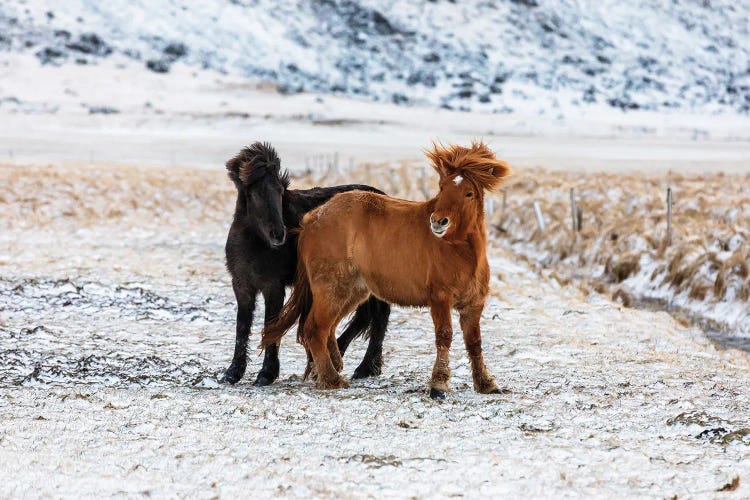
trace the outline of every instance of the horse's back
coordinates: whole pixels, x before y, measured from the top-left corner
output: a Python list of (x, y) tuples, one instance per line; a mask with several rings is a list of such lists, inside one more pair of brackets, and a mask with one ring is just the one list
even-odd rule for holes
[[(425, 258), (424, 242), (428, 216), (423, 214), (424, 204), (367, 192), (349, 192), (338, 194), (325, 204), (312, 211), (304, 218), (301, 246), (309, 267), (331, 273), (342, 273), (344, 268), (355, 270), (357, 275), (364, 277), (372, 293), (382, 300), (403, 305), (425, 305), (428, 298), (422, 285), (427, 281), (430, 272), (429, 263)], [(344, 266), (339, 270), (334, 263)]]

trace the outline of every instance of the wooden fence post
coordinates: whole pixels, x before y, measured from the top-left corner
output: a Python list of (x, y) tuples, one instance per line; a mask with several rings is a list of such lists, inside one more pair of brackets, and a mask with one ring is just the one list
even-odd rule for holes
[(576, 205), (574, 188), (571, 187), (569, 193), (570, 197), (571, 213), (571, 227), (573, 232), (575, 233), (577, 229), (578, 224), (577, 223), (577, 210)]
[(398, 195), (401, 187), (398, 182), (398, 177), (397, 172), (395, 167), (391, 166), (389, 169), (389, 179), (392, 187), (392, 191), (393, 195)]
[(667, 201), (666, 199), (667, 207), (667, 225), (666, 246), (670, 246), (672, 243), (672, 188), (668, 186), (667, 191)]
[(494, 213), (494, 199), (490, 196), (489, 195), (485, 201), (485, 209), (487, 214), (491, 217)]
[(427, 169), (423, 168), (418, 171), (418, 180), (419, 188), (425, 200), (430, 200), (430, 193), (427, 188), (426, 181), (426, 170)]
[(539, 228), (543, 233), (546, 229), (546, 228), (540, 206), (538, 202), (539, 201), (534, 201), (534, 208), (537, 220), (539, 227)]

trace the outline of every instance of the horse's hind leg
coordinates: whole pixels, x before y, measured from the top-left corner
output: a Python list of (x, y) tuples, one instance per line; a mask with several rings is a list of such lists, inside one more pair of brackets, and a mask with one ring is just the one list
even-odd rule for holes
[(314, 368), (314, 362), (311, 351), (306, 347), (307, 362), (305, 370), (302, 377), (303, 381), (307, 380), (308, 377), (312, 377), (314, 381), (316, 378), (316, 374)]
[[(266, 348), (262, 367), (257, 376), (254, 385), (259, 386), (265, 386), (269, 385), (279, 377), (280, 365), (278, 355), (278, 344), (272, 344)], [(265, 303), (265, 312), (264, 323), (268, 324), (277, 318), (283, 306), (285, 294), (283, 286), (279, 287), (263, 290), (263, 294)]]
[(369, 302), (368, 303), (362, 304), (356, 311), (352, 319), (346, 327), (344, 331), (339, 337), (337, 341), (338, 348), (342, 356), (344, 355), (351, 342), (356, 338), (362, 335), (364, 331), (368, 328), (370, 319)]
[(341, 353), (340, 353), (335, 335), (335, 325), (329, 332), (327, 340), (327, 346), (332, 364), (336, 371), (340, 373), (343, 368), (343, 361)]
[(356, 271), (351, 273), (351, 278), (346, 281), (347, 285), (335, 288), (338, 303), (341, 304), (336, 319), (332, 325), (328, 339), (328, 346), (329, 352), (333, 366), (340, 372), (343, 368), (343, 360), (340, 353), (335, 335), (336, 327), (340, 321), (356, 308), (358, 313), (363, 306), (366, 307), (365, 301), (370, 294), (364, 283), (363, 279), (357, 275)]
[(328, 301), (317, 297), (305, 322), (303, 333), (303, 341), (312, 356), (316, 373), (316, 386), (320, 389), (330, 389), (345, 388), (349, 386), (333, 365), (328, 347), (331, 329), (335, 322), (335, 313), (326, 307)]
[(486, 366), (483, 358), (481, 341), (480, 322), (483, 305), (477, 306), (470, 306), (459, 311), (460, 315), (460, 323), (463, 334), (465, 346), (470, 360), (474, 387), (477, 392), (485, 394), (501, 393), (494, 378), (490, 373)]
[(352, 378), (357, 379), (380, 375), (381, 373), (383, 361), (382, 354), (382, 347), (390, 313), (390, 305), (372, 296), (371, 296), (366, 303), (362, 304), (357, 311), (358, 312), (365, 306), (369, 314), (369, 341), (366, 353), (361, 363), (354, 372)]

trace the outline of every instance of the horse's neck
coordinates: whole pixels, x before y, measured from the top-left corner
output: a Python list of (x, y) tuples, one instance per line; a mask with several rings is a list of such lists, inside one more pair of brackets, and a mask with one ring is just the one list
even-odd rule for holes
[(300, 227), (302, 219), (306, 213), (320, 204), (321, 202), (309, 196), (302, 194), (299, 190), (285, 189), (282, 198), (282, 214), (285, 224), (290, 228)]
[(289, 227), (298, 227), (302, 216), (305, 213), (300, 211), (297, 206), (299, 202), (297, 193), (293, 190), (285, 189), (282, 196), (282, 217), (286, 226)]
[(245, 222), (247, 215), (247, 207), (245, 198), (242, 192), (238, 192), (238, 194), (235, 205), (235, 209), (234, 218), (238, 223)]
[(467, 240), (472, 251), (475, 257), (477, 266), (481, 265), (483, 261), (487, 261), (487, 255), (486, 251), (487, 243), (487, 236), (486, 227), (484, 219), (484, 215), (482, 212), (479, 216), (476, 222), (467, 234)]
[[(463, 237), (459, 240), (454, 241), (449, 243), (467, 246), (476, 267), (477, 268), (488, 262), (486, 250), (487, 244), (487, 236), (484, 211), (480, 210), (476, 220), (468, 229)], [(418, 220), (424, 220), (426, 225), (430, 215), (434, 210), (436, 202), (435, 198), (425, 201), (420, 207), (421, 215)], [(437, 245), (443, 245), (448, 242), (439, 240), (435, 238)], [(462, 252), (463, 255), (469, 256)]]

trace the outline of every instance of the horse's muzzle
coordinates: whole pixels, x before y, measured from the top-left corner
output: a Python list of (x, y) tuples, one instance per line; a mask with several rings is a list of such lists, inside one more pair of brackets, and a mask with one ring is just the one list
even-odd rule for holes
[(435, 221), (433, 215), (435, 214), (431, 214), (430, 219), (430, 227), (433, 234), (438, 237), (443, 237), (447, 231), (450, 226), (450, 222), (448, 218), (444, 217), (438, 221)]
[(269, 232), (269, 243), (273, 248), (277, 248), (281, 246), (286, 242), (287, 234), (286, 230), (281, 231), (280, 234), (273, 230)]

